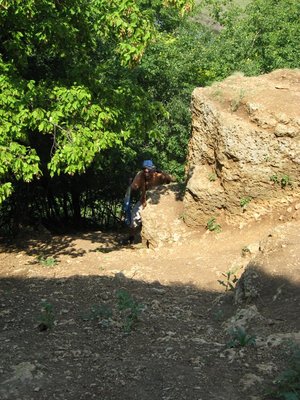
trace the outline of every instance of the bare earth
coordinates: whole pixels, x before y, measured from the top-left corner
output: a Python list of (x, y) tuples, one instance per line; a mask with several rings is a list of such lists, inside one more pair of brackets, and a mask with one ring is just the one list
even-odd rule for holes
[[(141, 243), (127, 248), (119, 245), (120, 234), (98, 232), (54, 237), (40, 233), (33, 233), (16, 239), (13, 245), (2, 245), (0, 256), (0, 344), (1, 348), (0, 369), (0, 399), (42, 399), (163, 400), (219, 400), (262, 399), (274, 380), (288, 365), (288, 344), (278, 338), (299, 340), (300, 262), (299, 220), (289, 220), (292, 204), (272, 216), (235, 230), (225, 227), (221, 233), (187, 230), (183, 241), (157, 249), (147, 249)], [(235, 304), (232, 291), (225, 292), (226, 272), (237, 268), (237, 278), (253, 257), (259, 270), (257, 285), (260, 289), (258, 296), (249, 300), (247, 304)], [(256, 344), (230, 346), (230, 320), (241, 310), (252, 310), (255, 314), (245, 329), (250, 337), (255, 337)]]

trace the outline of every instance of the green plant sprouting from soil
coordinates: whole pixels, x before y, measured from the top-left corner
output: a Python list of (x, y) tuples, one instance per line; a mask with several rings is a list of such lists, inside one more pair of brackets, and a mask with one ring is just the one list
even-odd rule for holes
[(41, 304), (41, 313), (38, 318), (39, 323), (38, 327), (40, 331), (44, 331), (48, 329), (51, 329), (54, 325), (55, 316), (54, 313), (54, 309), (52, 304), (47, 302), (48, 301), (43, 301)]
[(217, 233), (221, 232), (221, 228), (220, 223), (219, 225), (216, 221), (216, 219), (217, 218), (213, 217), (209, 219), (206, 225), (206, 227), (209, 231), (213, 231)]
[(280, 185), (282, 189), (284, 189), (289, 186), (292, 188), (293, 187), (293, 183), (292, 179), (289, 175), (285, 174), (280, 177), (278, 175), (274, 174), (275, 175), (270, 176), (270, 181), (271, 181), (275, 184), (276, 184)]
[(140, 314), (144, 307), (143, 305), (135, 301), (130, 294), (125, 289), (121, 289), (117, 291), (118, 306), (119, 310), (123, 313), (123, 319), (124, 317), (123, 326), (125, 333), (130, 333), (134, 325), (138, 320)]
[(243, 327), (237, 326), (230, 331), (231, 340), (227, 343), (226, 347), (231, 348), (240, 347), (244, 347), (250, 345), (255, 345), (256, 340), (255, 336), (253, 336), (247, 333)]
[(225, 280), (218, 280), (218, 283), (223, 286), (225, 287), (225, 292), (234, 290), (239, 278), (238, 278), (236, 274), (240, 267), (236, 267), (224, 273), (221, 275), (225, 277)]
[(274, 382), (275, 388), (268, 391), (265, 398), (268, 399), (272, 398), (273, 399), (296, 400), (300, 400), (300, 345), (291, 345), (291, 353), (286, 370), (281, 373)]
[(288, 186), (291, 186), (292, 188), (293, 185), (291, 177), (288, 175), (284, 175), (281, 177), (280, 184), (282, 188), (284, 188)]
[(51, 257), (45, 257), (44, 255), (40, 255), (37, 257), (37, 261), (42, 265), (46, 267), (51, 267), (55, 266), (58, 262), (55, 258)]
[(247, 196), (240, 199), (240, 205), (243, 209), (244, 211), (250, 202), (251, 202), (252, 198), (249, 196)]

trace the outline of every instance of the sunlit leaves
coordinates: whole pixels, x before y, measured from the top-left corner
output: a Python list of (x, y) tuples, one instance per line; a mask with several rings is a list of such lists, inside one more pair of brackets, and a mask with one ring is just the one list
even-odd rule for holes
[(157, 21), (155, 12), (163, 7), (173, 7), (183, 14), (190, 9), (191, 2), (182, 0), (154, 0), (149, 2), (129, 0), (60, 0), (2, 0), (0, 4), (0, 32), (1, 38), (0, 73), (0, 202), (10, 194), (16, 181), (21, 180), (28, 182), (44, 173), (54, 175), (63, 173), (72, 174), (84, 172), (100, 154), (108, 149), (120, 149), (127, 155), (131, 150), (124, 147), (125, 142), (144, 133), (160, 110), (159, 105), (131, 78), (132, 68), (138, 65), (148, 45), (157, 37)]
[(242, 13), (234, 8), (230, 8), (222, 15), (223, 28), (213, 44), (206, 50), (207, 61), (206, 70), (212, 70), (212, 79), (219, 79), (227, 76), (234, 71), (238, 70), (250, 75), (254, 75), (269, 72), (275, 69), (282, 68), (299, 68), (300, 40), (299, 20), (300, 16), (300, 3), (293, 0), (252, 0)]

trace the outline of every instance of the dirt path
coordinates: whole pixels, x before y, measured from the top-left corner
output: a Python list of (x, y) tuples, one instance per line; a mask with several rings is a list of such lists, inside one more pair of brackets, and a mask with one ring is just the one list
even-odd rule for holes
[[(19, 247), (3, 247), (0, 255), (1, 271), (0, 287), (1, 305), (0, 314), (1, 320), (0, 399), (50, 399), (163, 400), (259, 399), (275, 377), (286, 365), (287, 347), (274, 347), (271, 352), (267, 346), (226, 347), (231, 338), (226, 328), (228, 320), (238, 312), (230, 293), (224, 296), (224, 288), (217, 280), (226, 280), (222, 274), (233, 268), (242, 268), (259, 248), (259, 242), (265, 238), (274, 227), (274, 220), (254, 224), (242, 230), (225, 230), (220, 234), (189, 231), (180, 243), (158, 249), (148, 249), (138, 245), (131, 247), (120, 247), (118, 235), (96, 232), (80, 235), (56, 237), (41, 242), (41, 237), (23, 237)], [(267, 337), (274, 332), (291, 332), (296, 335), (300, 328), (299, 319), (294, 313), (285, 318), (286, 303), (299, 307), (299, 286), (291, 285), (292, 290), (284, 292), (281, 303), (274, 303), (262, 298), (254, 305), (259, 317), (248, 334)], [(274, 292), (291, 281), (277, 279), (272, 283)], [(242, 249), (246, 247), (251, 250), (244, 258)]]

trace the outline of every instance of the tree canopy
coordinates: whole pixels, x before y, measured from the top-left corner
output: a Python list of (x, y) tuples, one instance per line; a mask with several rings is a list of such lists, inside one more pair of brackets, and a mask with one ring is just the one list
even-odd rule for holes
[(27, 182), (46, 173), (51, 175), (83, 173), (91, 163), (109, 148), (122, 148), (127, 140), (137, 132), (144, 134), (147, 124), (141, 113), (141, 106), (145, 107), (149, 116), (157, 112), (155, 104), (141, 104), (141, 89), (132, 85), (126, 78), (125, 71), (139, 62), (146, 48), (158, 33), (156, 26), (160, 10), (164, 7), (176, 7), (181, 14), (190, 8), (189, 3), (183, 0), (151, 1), (55, 0), (8, 0), (0, 3), (0, 83), (1, 87), (0, 102), (1, 121), (0, 126), (0, 202), (12, 192), (14, 182), (20, 180)]
[(251, 75), (261, 74), (277, 68), (295, 68), (299, 66), (300, 42), (299, 21), (300, 3), (294, 0), (251, 0), (244, 9), (237, 6), (238, 1), (202, 0), (200, 5), (211, 11), (212, 20), (220, 24), (218, 30), (212, 28), (202, 21), (201, 12), (188, 0), (0, 0), (0, 203), (3, 210), (14, 212), (21, 206), (49, 217), (51, 212), (68, 217), (70, 207), (73, 215), (82, 216), (82, 209), (89, 210), (92, 203), (100, 207), (101, 201), (119, 201), (129, 178), (143, 158), (153, 158), (154, 162), (180, 179), (184, 179), (184, 168), (190, 131), (190, 116), (189, 107), (191, 92), (197, 86), (204, 86), (238, 71)]

